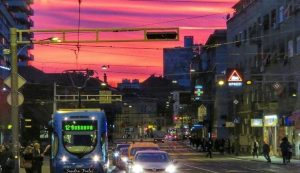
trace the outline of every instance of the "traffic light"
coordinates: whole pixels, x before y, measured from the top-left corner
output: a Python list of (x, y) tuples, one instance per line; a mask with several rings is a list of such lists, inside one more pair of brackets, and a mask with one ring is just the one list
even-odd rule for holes
[(178, 33), (174, 31), (170, 32), (146, 32), (146, 39), (149, 40), (178, 40)]

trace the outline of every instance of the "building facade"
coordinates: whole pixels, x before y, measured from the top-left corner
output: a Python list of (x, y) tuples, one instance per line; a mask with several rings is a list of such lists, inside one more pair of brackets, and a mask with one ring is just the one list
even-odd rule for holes
[[(239, 138), (240, 145), (250, 145), (255, 138), (261, 142), (265, 141), (271, 145), (271, 154), (278, 155), (278, 147), (283, 137), (287, 136), (294, 147), (296, 155), (300, 155), (299, 148), (300, 142), (298, 135), (298, 131), (293, 124), (297, 119), (297, 110), (299, 110), (299, 72), (298, 67), (300, 64), (299, 56), (300, 52), (300, 30), (298, 29), (300, 24), (300, 11), (299, 0), (273, 0), (272, 2), (260, 0), (242, 0), (233, 6), (235, 12), (231, 18), (227, 21), (227, 33), (229, 56), (230, 61), (232, 62), (231, 67), (242, 69), (244, 77), (253, 81), (253, 85), (243, 86), (243, 92), (237, 92), (236, 95), (238, 102), (236, 111), (240, 120), (238, 124)], [(294, 114), (293, 120), (289, 117)]]
[(168, 79), (180, 85), (189, 89), (191, 84), (190, 77), (190, 65), (194, 54), (193, 51), (193, 47), (194, 45), (192, 36), (185, 36), (184, 39), (184, 47), (166, 48), (163, 49), (163, 76)]
[[(4, 87), (3, 80), (8, 76), (10, 72), (11, 62), (11, 56), (8, 52), (3, 50), (10, 48), (10, 28), (25, 29), (29, 29), (33, 26), (33, 22), (29, 17), (33, 15), (33, 11), (30, 6), (33, 2), (33, 0), (2, 0), (0, 3), (0, 64), (0, 79), (2, 84), (0, 92), (1, 98), (6, 98), (1, 100), (0, 119), (0, 143), (2, 143), (5, 137), (4, 136), (9, 133), (7, 126), (10, 121), (10, 108), (6, 101), (7, 96), (8, 92)], [(27, 65), (29, 61), (34, 59), (32, 55), (27, 51), (33, 48), (33, 45), (21, 45), (18, 48), (18, 65)], [(33, 34), (29, 34), (24, 37), (24, 40), (33, 38)]]

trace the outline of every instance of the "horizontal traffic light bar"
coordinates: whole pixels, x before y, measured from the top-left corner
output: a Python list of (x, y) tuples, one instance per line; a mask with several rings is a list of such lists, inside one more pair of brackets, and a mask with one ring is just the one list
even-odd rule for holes
[[(76, 30), (78, 29), (64, 29), (46, 30), (48, 29), (42, 30), (17, 30), (17, 44), (28, 44), (32, 43), (37, 44), (47, 44), (54, 43), (52, 44), (71, 43), (86, 43), (109, 42), (132, 42), (155, 41), (179, 41), (179, 28), (173, 28), (107, 28), (85, 29)], [(43, 38), (35, 40), (23, 40), (24, 36), (31, 33), (39, 33), (39, 37), (42, 34), (46, 34), (52, 36), (48, 38)], [(80, 34), (80, 40), (75, 34)]]

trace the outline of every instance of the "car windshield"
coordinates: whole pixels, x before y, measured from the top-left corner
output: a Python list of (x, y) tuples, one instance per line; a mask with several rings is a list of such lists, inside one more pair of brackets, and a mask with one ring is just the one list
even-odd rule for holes
[(141, 162), (168, 162), (169, 160), (169, 158), (167, 154), (163, 153), (140, 153), (136, 155), (135, 160)]
[(157, 147), (134, 147), (136, 148), (132, 148), (130, 151), (130, 155), (133, 156), (135, 155), (137, 151), (152, 150), (159, 150), (159, 148)]
[(79, 155), (86, 154), (92, 151), (93, 151), (96, 146), (97, 142), (97, 121), (67, 121), (63, 122), (63, 142), (64, 146), (68, 152)]
[(122, 148), (127, 148), (131, 145), (129, 144), (118, 144), (116, 148), (116, 150), (120, 150)]
[(128, 148), (121, 148), (120, 150), (120, 154), (124, 156), (127, 156), (128, 154)]

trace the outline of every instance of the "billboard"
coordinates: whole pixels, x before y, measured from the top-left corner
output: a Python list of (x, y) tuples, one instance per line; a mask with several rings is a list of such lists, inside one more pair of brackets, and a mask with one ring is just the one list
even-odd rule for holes
[(263, 120), (261, 119), (251, 119), (251, 127), (263, 127)]
[(264, 126), (267, 127), (275, 127), (277, 125), (278, 121), (278, 116), (276, 115), (267, 115), (265, 116), (264, 117)]

